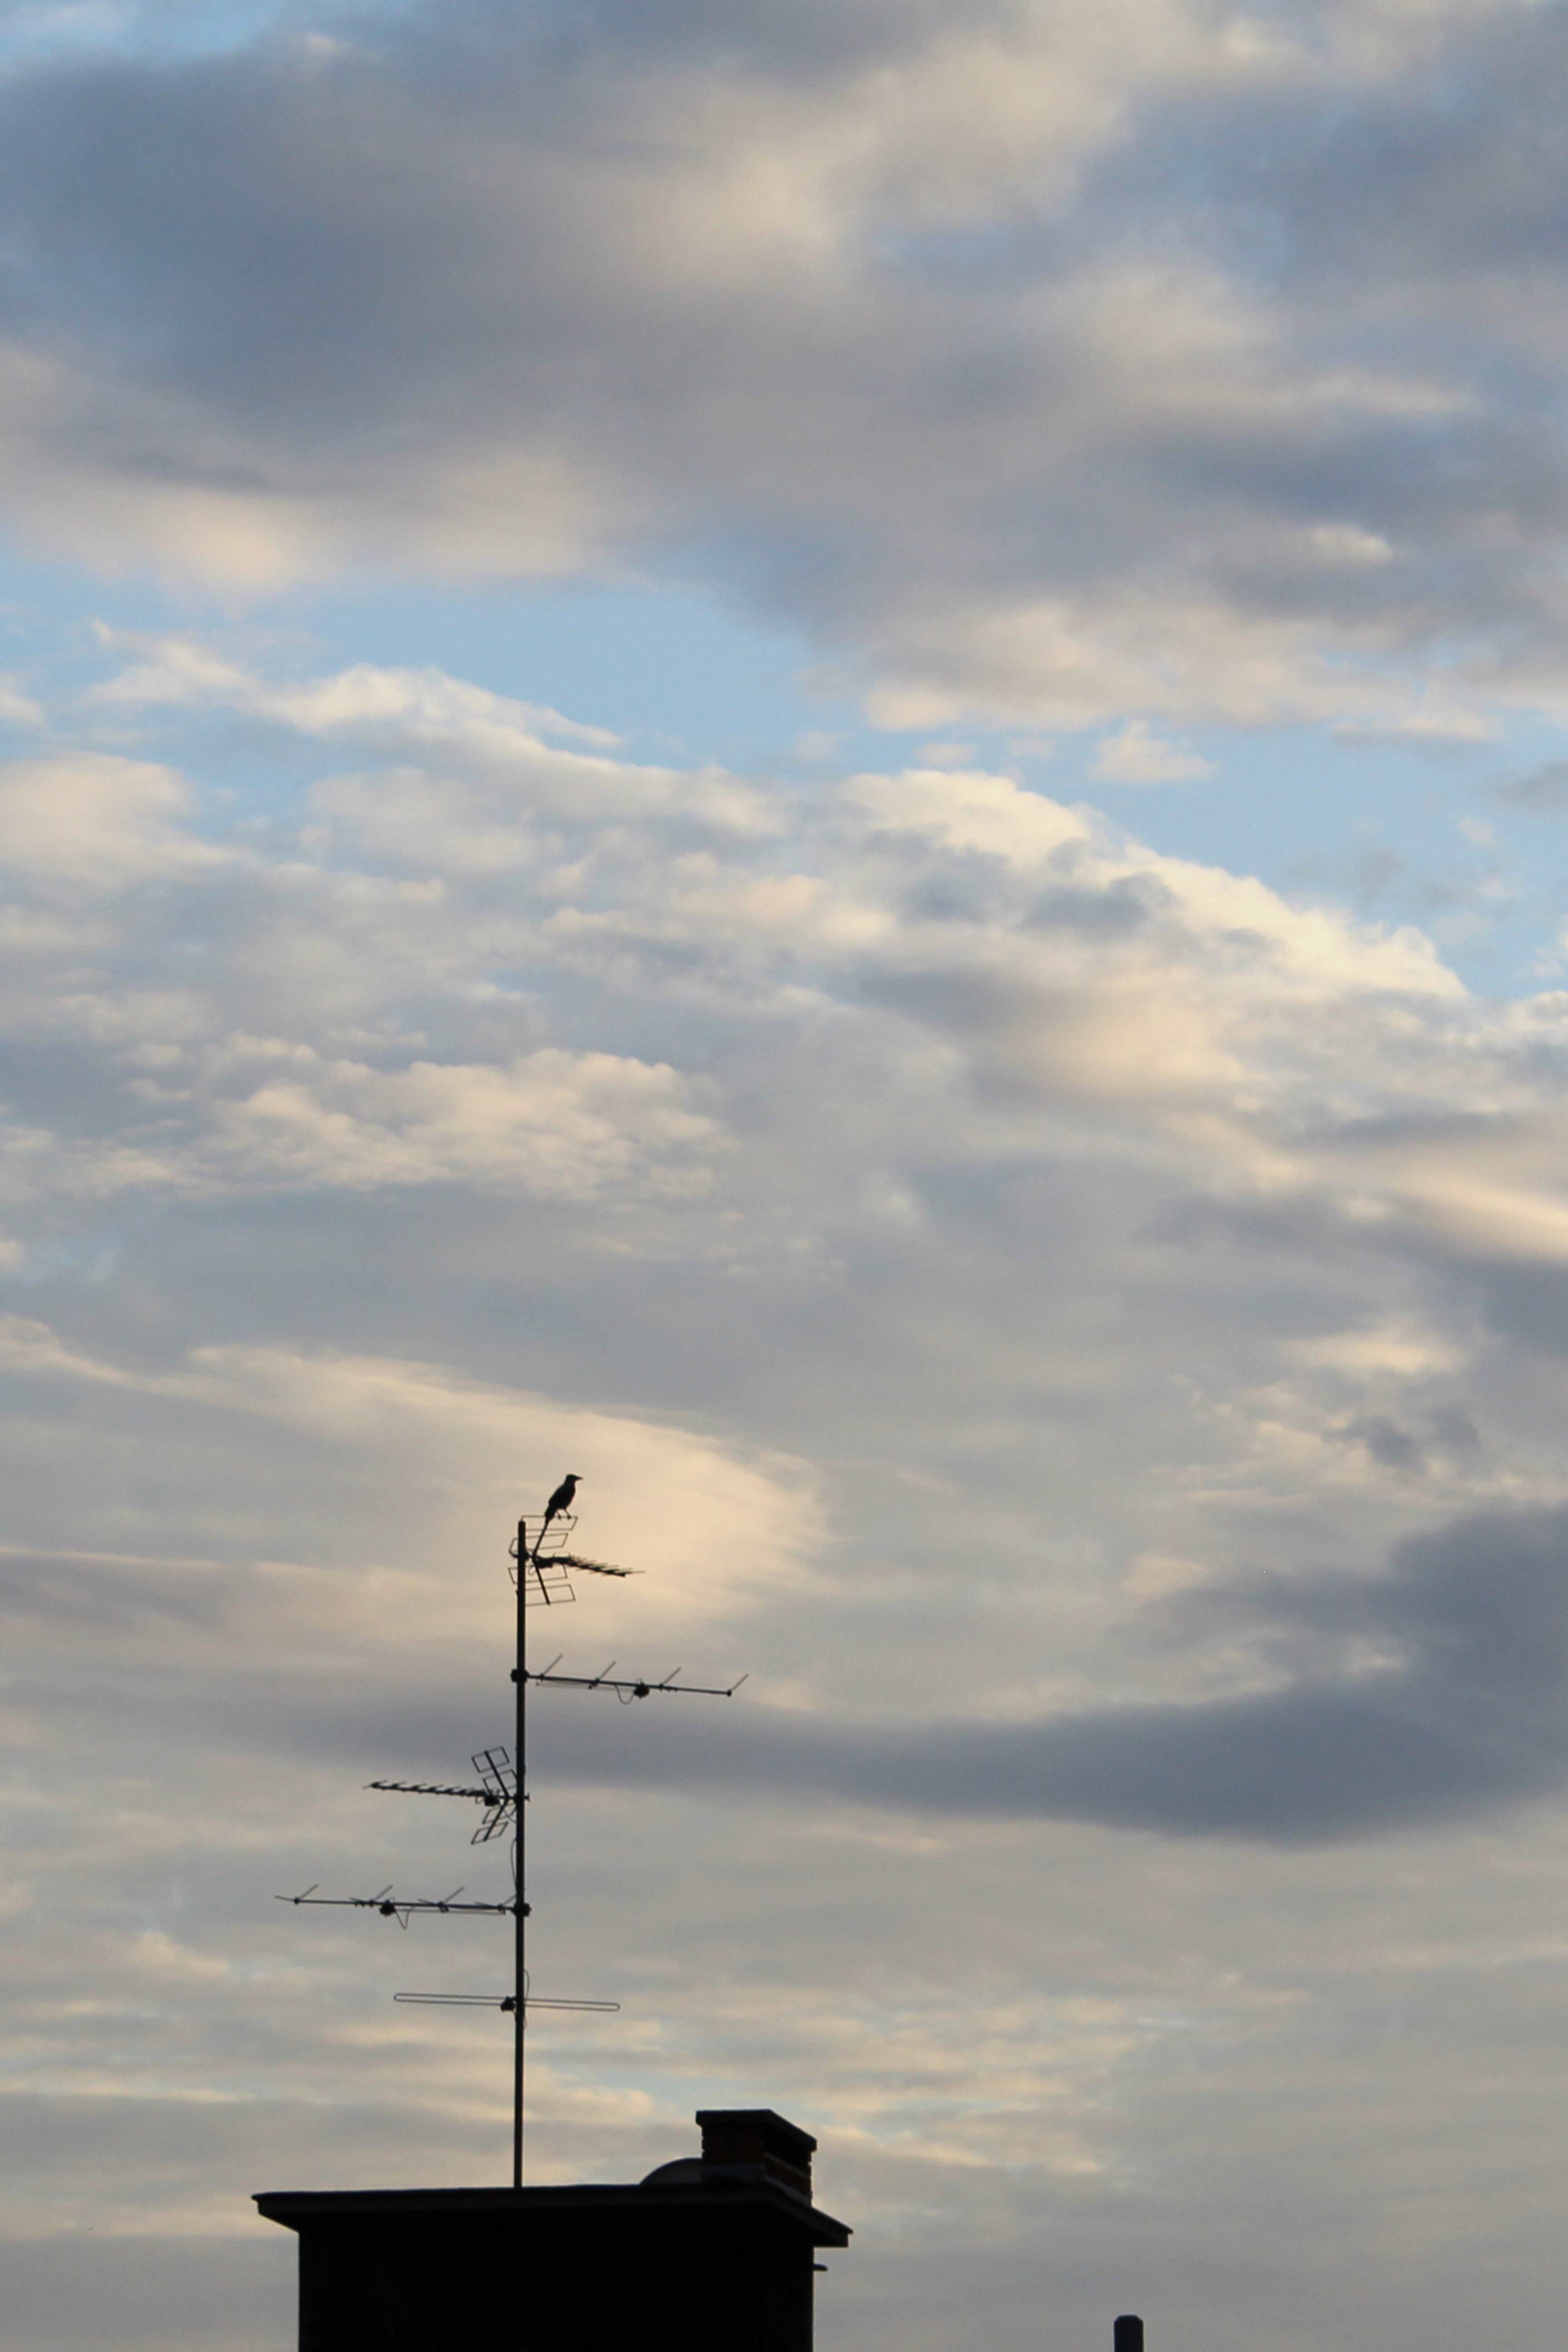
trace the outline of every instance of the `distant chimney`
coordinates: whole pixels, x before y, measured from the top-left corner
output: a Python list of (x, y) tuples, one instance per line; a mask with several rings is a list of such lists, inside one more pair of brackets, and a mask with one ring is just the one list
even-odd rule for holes
[(701, 2131), (701, 2172), (704, 2179), (725, 2178), (769, 2181), (802, 2198), (809, 2206), (812, 2197), (812, 2161), (817, 2140), (772, 2110), (699, 2110), (695, 2118)]

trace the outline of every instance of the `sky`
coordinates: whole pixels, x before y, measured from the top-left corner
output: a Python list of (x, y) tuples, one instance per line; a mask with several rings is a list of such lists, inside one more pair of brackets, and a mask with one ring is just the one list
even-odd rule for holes
[(563, 1667), (749, 1680), (730, 1702), (538, 1694), (529, 1844), (535, 1987), (621, 2009), (540, 2014), (530, 2037), (531, 2179), (630, 2179), (694, 2147), (697, 2107), (771, 2105), (818, 2137), (818, 2200), (856, 2231), (817, 2286), (822, 2352), (1080, 2352), (1141, 2310), (1153, 2352), (1450, 2352), (1546, 2335), (1568, 2295), (1562, 2070), (1568, 2020), (1568, 9), (1539, 0), (400, 0), (0, 2), (0, 1605), (4, 1608), (0, 2261), (11, 2352), (289, 2352), (296, 2242), (254, 2217), (254, 2191), (503, 2181), (510, 2155), (508, 2021), (392, 1994), (506, 1990), (505, 1926), (290, 1908), (299, 1889), (504, 1898), (508, 1868), (462, 1809), (369, 1790), (373, 1779), (454, 1780), (510, 1726), (509, 1537), (572, 1468), (585, 1551), (631, 1568), (546, 1629)]

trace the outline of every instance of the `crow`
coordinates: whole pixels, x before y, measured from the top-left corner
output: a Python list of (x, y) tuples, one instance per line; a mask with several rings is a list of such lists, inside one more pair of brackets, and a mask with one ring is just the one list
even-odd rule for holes
[(542, 1537), (555, 1517), (570, 1509), (579, 1480), (579, 1474), (569, 1474), (549, 1498), (541, 1532)]

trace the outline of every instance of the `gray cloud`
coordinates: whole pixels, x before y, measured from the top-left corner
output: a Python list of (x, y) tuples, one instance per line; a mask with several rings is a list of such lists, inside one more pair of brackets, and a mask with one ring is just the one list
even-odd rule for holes
[[(1400, 1543), (1381, 1577), (1281, 1575), (1205, 1589), (1168, 1609), (1168, 1623), (1184, 1636), (1244, 1635), (1272, 1686), (1235, 1696), (1095, 1708), (1037, 1721), (943, 1721), (893, 1729), (821, 1714), (781, 1717), (774, 1708), (661, 1701), (626, 1709), (541, 1693), (534, 1717), (542, 1773), (553, 1782), (791, 1796), (816, 1794), (940, 1816), (1086, 1822), (1171, 1834), (1310, 1845), (1455, 1822), (1557, 1790), (1568, 1778), (1568, 1509), (1474, 1515)], [(388, 1754), (388, 1714), (412, 1753), (432, 1762), (462, 1745), (459, 1721), (405, 1694), (378, 1705), (374, 1726), (323, 1690), (309, 1713), (289, 1711), (296, 1741), (370, 1759)], [(209, 1720), (234, 1720), (228, 1700)]]
[(1117, 43), (1100, 38), (1103, 12), (864, 8), (846, 15), (685, 6), (363, 15), (213, 56), (36, 65), (6, 92), (0, 194), (13, 259), (5, 308), (17, 374), (9, 430), (15, 501), (60, 540), (266, 578), (377, 552), (413, 564), (529, 575), (671, 556), (799, 625), (898, 711), (1003, 707), (1076, 723), (1131, 704), (1238, 719), (1413, 716), (1402, 675), (1451, 669), (1452, 724), (1493, 688), (1525, 694), (1555, 677), (1565, 470), (1548, 342), (1557, 268), (1550, 167), (1521, 176), (1501, 159), (1552, 152), (1557, 19), (1286, 12), (1241, 78), (1207, 16), (1168, 0), (1127, 0)]
[[(595, 1543), (649, 1573), (572, 1612), (552, 1647), (752, 1683), (732, 1704), (537, 1700), (536, 1980), (626, 2002), (621, 2017), (538, 2027), (537, 2143), (558, 2177), (631, 2177), (689, 2144), (693, 2105), (767, 2096), (822, 2132), (824, 2191), (859, 2228), (824, 2318), (868, 2347), (939, 2352), (978, 2326), (1004, 2352), (1145, 2301), (1170, 2352), (1355, 2335), (1378, 2352), (1549, 2328), (1563, 2291), (1556, 2217), (1563, 1850), (1563, 1005), (1467, 998), (1425, 944), (1152, 853), (998, 777), (911, 772), (786, 792), (626, 760), (611, 739), (430, 671), (267, 677), (195, 642), (104, 647), (99, 691), (0, 777), (5, 1047), (0, 1060), (0, 1484), (4, 1484), (7, 2232), (5, 2305), (17, 2345), (143, 2342), (243, 2352), (288, 2334), (291, 2244), (245, 2226), (255, 2187), (500, 2172), (508, 2082), (501, 2021), (392, 2009), (393, 1990), (488, 1985), (495, 1921), (396, 1927), (272, 1901), (299, 1885), (505, 1884), (438, 1804), (365, 1793), (373, 1773), (449, 1775), (508, 1723), (503, 1534), (520, 1486), (584, 1467)], [(343, 562), (499, 572), (673, 565), (798, 624), (892, 714), (938, 705), (1405, 718), (1401, 666), (1452, 668), (1423, 721), (1462, 728), (1486, 693), (1555, 688), (1560, 651), (1559, 13), (1346, 6), (1238, 20), (1181, 8), (620, 5), (362, 15), (202, 57), (53, 58), (5, 87), (0, 435), (11, 511), (55, 546), (262, 582)]]
[[(290, 2269), (294, 2249), (241, 2237), (147, 2236), (132, 2242), (94, 2236), (89, 2229), (5, 2246), (10, 2322), (19, 2343), (67, 2352), (110, 2352), (110, 2347), (145, 2347), (150, 2352), (214, 2352), (275, 2342), (292, 2297)], [(189, 2110), (181, 2110), (168, 2120), (188, 2131)]]
[[(1228, 1699), (1106, 1709), (1047, 1723), (937, 1726), (920, 1735), (847, 1734), (829, 1727), (726, 1726), (722, 1780), (827, 1789), (841, 1796), (959, 1813), (1084, 1821), (1182, 1835), (1225, 1835), (1298, 1843), (1379, 1833), (1459, 1818), (1561, 1788), (1568, 1777), (1568, 1510), (1469, 1517), (1398, 1546), (1385, 1579), (1279, 1580), (1203, 1595), (1192, 1613), (1207, 1620), (1263, 1620), (1288, 1656), (1296, 1633), (1336, 1650), (1368, 1641), (1389, 1653), (1374, 1666), (1332, 1674), (1299, 1670), (1283, 1687)], [(659, 1773), (666, 1745), (700, 1743), (701, 1735), (661, 1727), (646, 1752), (636, 1738), (609, 1734), (605, 1744), (631, 1768)], [(566, 1768), (591, 1773), (588, 1737), (555, 1732)]]
[[(1174, 1640), (1244, 1635), (1273, 1686), (1233, 1696), (1102, 1707), (1033, 1722), (937, 1722), (919, 1730), (853, 1724), (835, 1716), (781, 1716), (774, 1708), (660, 1700), (630, 1709), (542, 1692), (534, 1713), (539, 1768), (547, 1784), (764, 1794), (774, 1803), (829, 1795), (858, 1806), (972, 1819), (1077, 1822), (1174, 1835), (1310, 1846), (1459, 1821), (1557, 1790), (1568, 1780), (1568, 1507), (1468, 1516), (1399, 1544), (1381, 1576), (1278, 1576), (1205, 1588), (1167, 1606), (1163, 1618)], [(302, 1699), (283, 1676), (251, 1675), (204, 1697), (194, 1682), (164, 1721), (178, 1741), (236, 1756), (284, 1737), (292, 1756), (408, 1770), (461, 1751), (483, 1720), (479, 1692), (453, 1708), (384, 1685), (371, 1712), (353, 1706), (341, 1678), (314, 1677)], [(104, 1629), (123, 1629), (124, 1570), (100, 1569)], [(57, 1613), (37, 1586), (7, 1591), (10, 1612)], [(19, 1683), (21, 1703), (58, 1707), (63, 1699)], [(87, 1690), (78, 1705), (100, 1715), (104, 1697)], [(159, 1616), (169, 1608), (153, 1580), (150, 1605)]]
[(1568, 761), (1552, 761), (1500, 785), (1496, 789), (1496, 798), (1536, 813), (1555, 814), (1568, 806)]
[[(492, 2177), (505, 2164), (507, 2072), (497, 2019), (392, 2008), (395, 1990), (484, 1990), (500, 1967), (494, 1920), (395, 1925), (273, 1901), (300, 1887), (505, 1890), (506, 1853), (468, 1851), (466, 1809), (366, 1792), (373, 1777), (456, 1778), (476, 1742), (510, 1736), (504, 1538), (521, 1491), (584, 1470), (594, 1549), (647, 1571), (537, 1628), (537, 1656), (753, 1680), (732, 1703), (538, 1696), (533, 1861), (540, 1984), (626, 2002), (623, 2015), (540, 2027), (538, 2141), (563, 2177), (630, 2178), (689, 2143), (694, 2105), (766, 2095), (822, 2131), (831, 2194), (889, 2243), (867, 2341), (904, 2344), (899, 2239), (992, 2245), (1046, 2209), (1121, 2233), (1138, 2181), (1184, 2243), (1197, 2209), (1274, 2200), (1253, 2236), (1272, 2277), (1314, 2213), (1313, 2259), (1349, 2266), (1397, 2149), (1491, 2146), (1497, 2081), (1514, 2067), (1505, 2136), (1544, 2172), (1554, 2120), (1528, 2134), (1562, 1968), (1539, 1915), (1563, 1777), (1560, 1362), (1475, 1306), (1499, 1267), (1562, 1344), (1558, 1000), (1500, 1008), (1465, 996), (1427, 945), (1157, 853), (1000, 775), (919, 770), (784, 789), (635, 762), (602, 736), (428, 670), (279, 676), (200, 639), (102, 646), (96, 690), (0, 782), (6, 1053), (0, 1059), (0, 1463), (8, 1834), (1, 1883), (16, 2231), (227, 2232), (265, 2183)], [(225, 2313), (197, 2262), (171, 2273), (168, 2336), (238, 2352), (289, 2326), (286, 2263), (268, 2318)], [(1497, 2200), (1451, 2243), (1452, 2179), (1419, 2205), (1441, 2277), (1468, 2276)], [(1194, 2298), (1186, 2341), (1240, 2346), (1257, 2333), (1229, 2286)], [(56, 2333), (94, 2346), (109, 2292), (85, 2271)], [(267, 807), (221, 799), (235, 725)], [(60, 2280), (38, 2257), (26, 2340), (46, 2342)], [(1023, 2352), (1040, 2305), (1020, 2291), (991, 2332)], [(134, 2240), (123, 2241), (128, 2325), (145, 2321)], [(971, 2321), (933, 2303), (931, 2352)]]

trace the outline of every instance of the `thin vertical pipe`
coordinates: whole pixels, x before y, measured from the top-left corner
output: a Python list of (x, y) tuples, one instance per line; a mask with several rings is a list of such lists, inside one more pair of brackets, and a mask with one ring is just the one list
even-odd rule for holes
[(517, 1531), (516, 1634), (514, 1762), (516, 1798), (514, 1899), (514, 2018), (512, 2184), (519, 2190), (523, 2184), (524, 2115), (524, 2038), (526, 2021), (526, 1932), (527, 1906), (525, 1888), (526, 1815), (525, 1755), (527, 1674), (525, 1640), (527, 1580), (530, 1572), (526, 1524), (520, 1519)]

